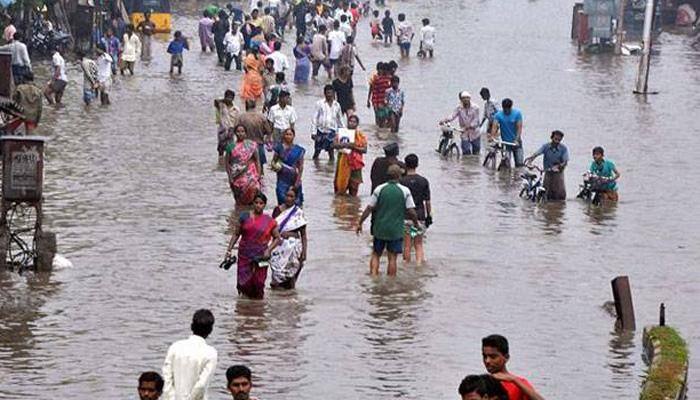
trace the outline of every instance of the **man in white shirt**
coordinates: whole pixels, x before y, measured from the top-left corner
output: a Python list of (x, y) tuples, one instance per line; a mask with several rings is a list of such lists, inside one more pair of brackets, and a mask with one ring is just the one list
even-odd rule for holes
[(341, 2), (340, 7), (336, 9), (334, 16), (334, 20), (340, 21), (342, 16), (344, 15), (347, 17), (347, 21), (351, 21), (352, 19), (352, 14), (350, 11), (348, 7), (348, 2), (345, 1)]
[(397, 27), (397, 41), (399, 45), (402, 57), (409, 57), (411, 43), (413, 39), (414, 35), (413, 26), (410, 22), (406, 20), (405, 14), (401, 13), (398, 16), (399, 23)]
[(11, 53), (11, 66), (15, 85), (18, 85), (24, 82), (25, 75), (32, 72), (31, 62), (27, 48), (27, 47), (22, 41), (23, 37), (20, 32), (14, 32), (13, 39), (8, 45), (0, 46), (0, 50), (9, 50)]
[(435, 40), (435, 28), (431, 26), (428, 18), (424, 18), (422, 21), (423, 26), (420, 30), (419, 34), (420, 44), (420, 50), (425, 58), (428, 56), (431, 58), (433, 57), (434, 46)]
[(316, 107), (312, 121), (312, 138), (314, 141), (314, 152), (313, 159), (318, 159), (320, 152), (326, 150), (329, 154), (329, 159), (334, 161), (334, 152), (332, 145), (339, 128), (345, 127), (342, 110), (340, 105), (335, 99), (335, 91), (332, 85), (326, 85), (324, 88), (324, 99), (318, 101)]
[(216, 367), (217, 359), (217, 351), (212, 347), (206, 344), (205, 340), (213, 330), (214, 316), (209, 310), (201, 309), (194, 313), (191, 328), (193, 334), (187, 339), (178, 341), (170, 346), (162, 369), (164, 381), (164, 400), (207, 400), (207, 389)]
[(65, 61), (58, 48), (56, 48), (52, 57), (52, 62), (53, 72), (51, 80), (45, 89), (44, 94), (49, 104), (60, 104), (67, 83), (66, 66)]
[(273, 125), (273, 141), (275, 144), (281, 142), (282, 134), (289, 128), (294, 129), (294, 125), (297, 119), (297, 115), (294, 109), (289, 103), (290, 93), (285, 90), (279, 92), (278, 103), (271, 107), (268, 113), (268, 121)]
[(282, 72), (286, 72), (290, 67), (289, 62), (287, 56), (280, 52), (282, 43), (277, 40), (274, 44), (274, 51), (266, 57), (268, 59), (272, 59), (274, 62), (273, 68), (275, 73)]
[(329, 56), (329, 62), (332, 69), (339, 60), (341, 53), (342, 49), (346, 42), (346, 37), (345, 33), (339, 30), (340, 26), (340, 21), (334, 21), (333, 25), (333, 29), (328, 35), (328, 41), (330, 45)]
[(239, 30), (238, 25), (234, 22), (231, 26), (231, 30), (225, 34), (223, 43), (225, 48), (225, 54), (226, 52), (224, 67), (226, 71), (230, 71), (231, 64), (235, 59), (236, 70), (241, 71), (242, 69), (241, 50), (244, 40), (242, 33)]
[(109, 92), (111, 88), (112, 80), (112, 66), (113, 60), (111, 56), (106, 52), (104, 44), (100, 43), (97, 46), (97, 52), (99, 55), (96, 61), (97, 65), (97, 78), (99, 86), (98, 88), (100, 99), (102, 105), (110, 105)]
[(352, 37), (353, 33), (353, 29), (349, 19), (348, 19), (346, 15), (341, 15), (340, 22), (340, 31), (344, 33), (346, 38)]

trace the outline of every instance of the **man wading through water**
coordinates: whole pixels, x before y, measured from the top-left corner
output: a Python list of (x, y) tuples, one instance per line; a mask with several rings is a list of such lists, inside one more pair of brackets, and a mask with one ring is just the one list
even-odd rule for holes
[(141, 34), (141, 46), (142, 44), (141, 57), (142, 61), (150, 61), (152, 58), (152, 35), (154, 34), (156, 27), (154, 23), (150, 20), (151, 14), (150, 10), (144, 13), (144, 20), (139, 23), (136, 28), (136, 31)]
[(397, 274), (397, 257), (403, 250), (404, 218), (405, 214), (415, 226), (419, 225), (413, 199), (410, 190), (398, 183), (403, 171), (398, 165), (391, 165), (388, 169), (389, 181), (377, 187), (373, 192), (370, 201), (359, 220), (356, 232), (358, 236), (362, 231), (362, 223), (372, 214), (371, 232), (373, 236), (373, 249), (370, 262), (370, 274), (375, 276), (379, 274), (380, 259), (385, 249), (388, 253), (388, 275), (393, 276)]
[(557, 129), (551, 133), (551, 142), (544, 145), (529, 157), (524, 160), (526, 165), (531, 163), (535, 159), (541, 155), (543, 156), (543, 168), (545, 172), (543, 185), (546, 190), (546, 195), (548, 200), (566, 200), (566, 194), (564, 174), (564, 170), (569, 160), (569, 156), (567, 147), (561, 143), (565, 134)]

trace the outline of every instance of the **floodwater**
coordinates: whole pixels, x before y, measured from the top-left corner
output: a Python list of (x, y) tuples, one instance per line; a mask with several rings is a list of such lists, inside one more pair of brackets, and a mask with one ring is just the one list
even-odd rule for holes
[[(434, 1), (390, 2), (391, 10), (405, 12), (416, 25), (423, 16), (435, 21), (439, 34), (435, 60), (401, 60), (399, 72), (408, 99), (403, 126), (398, 137), (372, 129), (368, 109), (359, 112), (370, 142), (369, 163), (387, 142), (399, 140), (404, 155), (415, 151), (421, 158), (420, 172), (431, 180), (435, 218), (427, 247), (427, 266), (401, 265), (397, 279), (368, 277), (369, 235), (355, 236), (353, 226), (369, 193), (368, 170), (360, 202), (332, 196), (332, 165), (307, 161), (304, 180), (310, 240), (309, 260), (293, 293), (270, 293), (263, 302), (237, 299), (234, 272), (216, 268), (226, 248), (233, 205), (224, 172), (218, 169), (212, 99), (228, 88), (238, 89), (241, 74), (214, 67), (214, 55), (188, 52), (182, 77), (169, 78), (165, 37), (155, 45), (155, 61), (137, 66), (137, 75), (116, 81), (112, 107), (85, 110), (80, 103), (80, 73), (73, 66), (64, 109), (47, 108), (40, 133), (50, 137), (46, 153), (45, 221), (58, 236), (60, 250), (75, 266), (44, 275), (0, 273), (0, 398), (135, 398), (138, 373), (160, 367), (169, 343), (188, 336), (191, 314), (198, 308), (211, 308), (218, 320), (209, 341), (219, 351), (219, 363), (210, 389), (211, 399), (226, 399), (224, 371), (231, 364), (246, 363), (253, 368), (256, 394), (263, 398), (457, 398), (456, 388), (464, 374), (481, 372), (480, 338), (498, 331), (511, 341), (511, 371), (528, 377), (546, 398), (636, 398), (644, 371), (641, 355), (641, 326), (657, 322), (659, 302), (667, 305), (667, 322), (679, 329), (691, 345), (691, 394), (700, 389), (700, 313), (696, 265), (700, 260), (697, 174), (698, 125), (700, 44), (693, 38), (663, 34), (657, 42), (650, 83), (660, 94), (646, 98), (632, 95), (637, 62), (635, 57), (581, 56), (569, 41), (571, 6), (568, 1)], [(477, 91), (487, 85), (497, 98), (512, 97), (525, 116), (524, 138), (527, 153), (546, 141), (552, 129), (564, 130), (572, 158), (567, 172), (568, 202), (537, 207), (517, 198), (517, 178), (483, 169), (475, 158), (454, 162), (439, 159), (433, 151), (439, 135), (435, 122), (456, 107), (459, 90)], [(573, 197), (594, 145), (603, 145), (622, 173), (620, 204), (612, 208), (592, 208)], [(610, 280), (619, 274), (630, 276), (639, 330), (631, 335), (616, 335), (612, 318), (600, 307), (611, 298)], [(296, 88), (293, 98), (300, 118), (298, 139), (307, 149), (312, 149), (309, 128), (312, 106), (321, 93), (321, 83)], [(398, 49), (370, 45), (366, 19), (362, 22), (358, 40), (363, 60), (368, 65), (398, 57)], [(197, 4), (176, 5), (175, 28), (194, 36)], [(361, 72), (356, 79), (359, 105), (367, 89)]]

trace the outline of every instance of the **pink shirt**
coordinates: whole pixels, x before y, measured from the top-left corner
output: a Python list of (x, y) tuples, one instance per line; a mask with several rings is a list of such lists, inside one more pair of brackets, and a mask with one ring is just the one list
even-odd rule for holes
[(8, 42), (12, 41), (15, 33), (16, 33), (16, 29), (14, 25), (10, 23), (5, 29), (3, 35), (4, 41)]

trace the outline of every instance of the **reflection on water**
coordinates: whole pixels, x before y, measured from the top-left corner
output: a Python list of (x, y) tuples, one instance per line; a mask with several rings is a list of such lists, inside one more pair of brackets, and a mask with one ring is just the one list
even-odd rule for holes
[[(304, 345), (306, 337), (301, 331), (304, 326), (302, 322), (308, 309), (305, 300), (301, 299), (296, 291), (281, 291), (269, 290), (266, 294), (268, 298), (265, 302), (236, 298), (232, 323), (225, 323), (222, 327), (234, 351), (224, 354), (220, 354), (219, 358), (223, 363), (222, 370), (234, 364), (245, 364), (250, 366), (256, 376), (255, 381), (256, 390), (263, 390), (268, 393), (280, 395), (286, 393), (285, 388), (291, 385), (297, 385), (307, 377), (303, 367), (307, 362), (301, 355), (299, 351)], [(261, 360), (267, 360), (265, 368), (259, 368)]]
[(542, 230), (547, 235), (557, 235), (562, 233), (566, 225), (566, 201), (558, 201), (554, 202), (549, 202), (541, 206), (540, 209), (543, 217), (542, 222)]
[(339, 229), (346, 231), (354, 232), (362, 212), (360, 199), (356, 197), (346, 196), (335, 196), (332, 201), (334, 211), (333, 215), (335, 218), (336, 223)]
[(589, 202), (580, 201), (582, 210), (590, 223), (590, 232), (594, 235), (600, 235), (605, 229), (605, 231), (616, 226), (616, 213), (618, 205), (617, 203), (604, 202), (603, 204), (596, 206)]
[(19, 388), (23, 383), (17, 379), (28, 380), (34, 373), (36, 359), (34, 355), (34, 347), (48, 338), (38, 336), (39, 320), (45, 316), (41, 311), (42, 305), (54, 294), (60, 289), (60, 284), (51, 280), (51, 273), (38, 273), (26, 272), (21, 276), (13, 272), (0, 271), (0, 370), (14, 371), (12, 374), (3, 373), (2, 384), (0, 388), (0, 397), (13, 398), (23, 397), (26, 393), (12, 388)]
[(634, 369), (636, 363), (635, 361), (639, 356), (635, 342), (636, 339), (634, 331), (615, 330), (610, 332), (609, 351), (607, 364), (607, 368), (613, 373), (612, 384), (613, 387), (624, 388), (634, 384), (634, 380), (638, 371)]
[(362, 284), (367, 304), (363, 309), (364, 316), (360, 318), (367, 333), (364, 339), (368, 345), (365, 351), (359, 354), (359, 358), (367, 367), (369, 374), (376, 379), (367, 383), (368, 387), (359, 389), (361, 393), (370, 396), (375, 395), (399, 398), (411, 397), (416, 391), (416, 385), (420, 383), (415, 374), (420, 372), (420, 364), (408, 361), (415, 359), (415, 355), (427, 351), (427, 346), (420, 333), (420, 317), (425, 312), (424, 303), (430, 296), (425, 290), (425, 280), (429, 278), (421, 268), (403, 268), (398, 279), (374, 278)]

